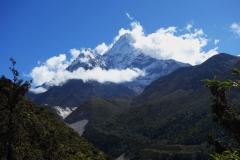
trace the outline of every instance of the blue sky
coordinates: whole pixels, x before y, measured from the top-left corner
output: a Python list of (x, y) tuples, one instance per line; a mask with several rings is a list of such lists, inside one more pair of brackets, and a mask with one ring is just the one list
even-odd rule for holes
[(52, 57), (61, 54), (65, 54), (68, 60), (72, 59), (70, 50), (74, 48), (80, 50), (84, 47), (94, 49), (100, 44), (104, 43), (108, 45), (113, 43), (115, 37), (119, 35), (119, 30), (122, 28), (126, 30), (133, 30), (131, 24), (135, 23), (142, 27), (142, 31), (147, 35), (154, 33), (161, 28), (166, 29), (174, 26), (176, 31), (175, 35), (182, 34), (182, 30), (186, 29), (188, 25), (191, 29), (191, 34), (197, 29), (205, 33), (202, 37), (206, 38), (208, 43), (200, 49), (207, 52), (214, 48), (219, 53), (223, 52), (238, 55), (240, 54), (240, 2), (237, 0), (232, 0), (228, 1), (224, 0), (186, 0), (182, 1), (174, 0), (160, 0), (162, 1), (152, 0), (147, 1), (141, 0), (123, 0), (119, 1), (101, 0), (90, 0), (86, 1), (80, 0), (73, 0), (69, 1), (63, 0), (25, 0), (21, 1), (13, 0), (0, 0), (0, 50), (1, 60), (0, 74), (10, 78), (12, 77), (8, 68), (12, 65), (8, 59), (12, 56), (17, 62), (16, 69), (19, 70), (21, 78), (26, 79), (30, 79), (35, 77), (27, 77), (32, 71), (36, 67), (42, 64)]

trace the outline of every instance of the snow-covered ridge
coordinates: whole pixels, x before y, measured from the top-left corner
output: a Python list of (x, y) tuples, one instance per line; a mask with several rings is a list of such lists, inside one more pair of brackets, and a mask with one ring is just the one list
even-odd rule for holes
[(128, 83), (130, 82), (125, 83), (128, 87), (132, 88), (137, 87), (140, 85), (144, 85), (145, 86), (149, 84), (156, 79), (168, 74), (180, 67), (186, 67), (191, 65), (189, 64), (175, 61), (171, 59), (169, 60), (159, 60), (150, 56), (145, 54), (142, 50), (133, 46), (134, 40), (130, 34), (126, 33), (119, 38), (109, 50), (104, 53), (106, 54), (101, 55), (97, 53), (90, 49), (85, 49), (82, 54), (80, 53), (76, 60), (71, 63), (67, 68), (68, 71), (73, 72), (80, 68), (80, 67), (86, 70), (91, 70), (98, 67), (104, 70), (117, 69), (117, 70), (132, 69), (136, 68), (140, 70), (145, 72), (146, 74), (139, 76), (132, 81), (133, 83)]
[(76, 59), (76, 60), (73, 61), (67, 68), (67, 70), (72, 71), (76, 70), (81, 67), (85, 69), (85, 70), (92, 69), (95, 67), (105, 68), (106, 65), (104, 61), (101, 56), (101, 55), (94, 53), (94, 51), (90, 49), (86, 49), (81, 53), (80, 53)]

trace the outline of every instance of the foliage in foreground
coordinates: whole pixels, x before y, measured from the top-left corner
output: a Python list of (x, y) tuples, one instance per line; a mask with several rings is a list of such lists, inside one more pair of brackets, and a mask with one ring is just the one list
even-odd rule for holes
[(53, 114), (42, 108), (38, 107), (24, 96), (30, 87), (30, 82), (26, 81), (24, 84), (22, 79), (18, 79), (19, 74), (17, 70), (13, 69), (16, 63), (13, 59), (10, 59), (13, 65), (11, 69), (14, 76), (13, 82), (3, 76), (0, 79), (0, 159), (75, 159), (108, 159), (110, 158), (97, 149), (91, 144), (81, 137), (74, 131), (68, 127), (61, 121), (55, 118)]
[[(209, 82), (207, 86), (210, 90), (212, 95), (212, 101), (211, 108), (213, 116), (213, 121), (217, 122), (227, 131), (228, 131), (231, 136), (238, 144), (239, 146), (240, 142), (240, 109), (234, 104), (229, 103), (226, 93), (226, 89), (236, 88), (240, 88), (240, 80), (236, 80), (236, 81), (231, 80), (220, 82), (222, 81), (217, 80), (217, 79), (216, 75), (213, 80), (211, 80), (207, 79), (203, 81)], [(229, 143), (226, 142), (224, 143), (214, 138), (214, 136), (210, 135), (209, 136), (209, 141), (211, 144), (215, 146), (216, 152), (217, 153), (211, 154), (212, 159), (218, 160), (227, 159), (240, 159), (240, 154), (239, 150), (232, 148)], [(240, 76), (240, 70), (234, 68), (232, 74), (239, 76)]]

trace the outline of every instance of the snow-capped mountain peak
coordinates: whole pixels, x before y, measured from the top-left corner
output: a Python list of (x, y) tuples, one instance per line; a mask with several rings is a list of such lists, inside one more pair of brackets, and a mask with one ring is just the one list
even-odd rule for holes
[(86, 70), (92, 69), (95, 67), (99, 67), (106, 70), (111, 69), (116, 69), (120, 70), (130, 68), (130, 69), (137, 68), (146, 72), (145, 76), (141, 76), (137, 78), (132, 82), (124, 83), (129, 87), (135, 87), (140, 85), (145, 86), (152, 82), (154, 80), (170, 73), (180, 67), (190, 66), (190, 64), (183, 63), (172, 60), (159, 60), (148, 55), (145, 55), (141, 49), (134, 47), (134, 39), (130, 33), (125, 33), (127, 34), (122, 35), (106, 53), (102, 55), (96, 53), (90, 49), (86, 49), (78, 56), (76, 60), (72, 62), (66, 70), (71, 71), (77, 70), (80, 66)]
[(94, 53), (94, 51), (90, 49), (84, 49), (78, 56), (67, 68), (68, 71), (72, 71), (76, 70), (80, 67), (84, 68), (85, 70), (92, 69), (95, 67), (98, 67), (105, 68), (106, 64), (105, 63), (102, 59), (101, 55)]
[(134, 39), (133, 39), (131, 34), (129, 33), (125, 33), (127, 34), (122, 35), (115, 43), (103, 56), (104, 59), (107, 64), (107, 68), (109, 69), (111, 68), (124, 69), (130, 67), (134, 60), (137, 55), (141, 54), (141, 50), (134, 47), (133, 45)]

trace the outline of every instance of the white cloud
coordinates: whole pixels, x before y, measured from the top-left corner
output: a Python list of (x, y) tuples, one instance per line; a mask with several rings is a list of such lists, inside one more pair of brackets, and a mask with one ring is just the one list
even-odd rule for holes
[(191, 24), (187, 24), (186, 30), (191, 31), (189, 30), (193, 27), (192, 26)]
[(131, 20), (133, 20), (133, 16), (132, 18), (128, 13), (126, 13), (127, 17)]
[(215, 45), (221, 41), (219, 39), (215, 39), (214, 42)]
[(145, 34), (143, 28), (139, 22), (132, 22), (131, 24), (132, 30), (123, 28), (119, 30), (119, 34), (114, 38), (113, 44), (118, 40), (120, 36), (126, 33), (131, 33), (133, 40), (132, 46), (133, 44), (136, 48), (140, 48), (146, 54), (158, 59), (173, 59), (182, 62), (189, 63), (195, 65), (201, 63), (213, 55), (217, 54), (218, 46), (205, 52), (203, 49), (208, 43), (209, 39), (206, 38), (207, 36), (202, 29), (192, 29), (192, 25), (188, 24), (185, 29), (189, 31), (188, 33), (185, 33), (181, 30), (176, 27), (160, 28), (156, 32), (146, 35)]
[(232, 24), (231, 24), (230, 28), (232, 32), (234, 32), (239, 38), (240, 36), (240, 24), (234, 23)]
[(46, 67), (48, 66), (45, 65), (42, 65), (37, 67), (36, 67), (32, 69), (31, 73), (29, 74), (32, 78), (33, 80), (33, 84), (37, 86), (38, 86), (44, 83), (44, 82), (48, 82), (49, 81), (54, 77), (55, 73), (55, 72)]
[(94, 80), (100, 82), (100, 83), (109, 82), (119, 83), (122, 82), (127, 82), (132, 80), (137, 77), (141, 75), (142, 77), (145, 73), (144, 72), (138, 69), (129, 69), (129, 68), (122, 70), (112, 69), (108, 70), (104, 70), (98, 67), (96, 67), (91, 70), (86, 70), (82, 68), (78, 68), (76, 71), (70, 72), (65, 70), (61, 70), (56, 73), (54, 78), (50, 81), (46, 83), (51, 86), (56, 85), (60, 85), (66, 82), (67, 80), (72, 79), (81, 79), (85, 82), (90, 80)]
[(64, 54), (60, 54), (59, 56), (55, 56), (51, 58), (50, 58), (44, 63), (39, 66), (36, 67), (32, 69), (31, 73), (29, 75), (33, 80), (33, 84), (37, 86), (38, 86), (53, 79), (56, 73), (60, 70), (65, 70), (68, 66), (70, 63), (70, 62), (66, 60), (66, 55)]
[[(121, 28), (111, 44), (102, 43), (95, 47), (94, 51), (102, 55), (109, 49), (113, 46), (120, 37), (126, 33), (131, 34), (132, 39), (131, 44), (135, 47), (140, 49), (146, 54), (158, 59), (173, 59), (182, 62), (189, 63), (195, 65), (203, 62), (210, 57), (216, 54), (218, 47), (213, 48), (209, 50), (204, 50), (204, 47), (206, 47), (209, 41), (206, 34), (204, 33), (202, 29), (197, 29), (193, 28), (193, 25), (189, 24), (183, 29), (178, 29), (177, 27), (171, 26), (167, 28), (161, 28), (152, 33), (146, 35), (143, 28), (139, 22), (132, 22), (130, 25), (132, 29)], [(138, 69), (127, 69), (121, 70), (113, 69), (108, 71), (97, 67), (90, 70), (85, 70), (81, 68), (73, 72), (66, 71), (66, 69), (77, 57), (81, 53), (86, 55), (91, 56), (93, 55), (87, 50), (82, 49), (81, 51), (76, 49), (71, 49), (70, 52), (72, 57), (68, 61), (65, 54), (60, 54), (59, 56), (55, 56), (49, 59), (44, 63), (34, 68), (29, 75), (32, 77), (34, 85), (38, 86), (46, 82), (49, 85), (60, 85), (64, 83), (69, 79), (82, 79), (83, 81), (94, 80), (102, 83), (107, 82), (115, 82), (117, 83), (125, 81), (130, 81), (137, 77), (145, 74), (144, 72)], [(83, 62), (87, 62), (89, 60), (88, 59), (79, 59)], [(215, 38), (214, 44), (218, 44), (219, 40)], [(235, 25), (234, 25), (233, 28), (240, 27)]]
[(72, 49), (70, 49), (70, 54), (71, 52), (72, 57), (70, 61), (71, 62), (75, 60), (77, 58), (80, 53), (80, 51), (74, 48)]
[(37, 94), (42, 93), (47, 91), (48, 90), (42, 87), (37, 87), (39, 88), (30, 88), (30, 90), (29, 91), (34, 93)]
[(100, 44), (93, 50), (95, 51), (99, 54), (102, 55), (110, 48), (104, 43), (101, 44)]
[[(104, 70), (98, 67), (94, 68), (91, 70), (86, 70), (82, 68), (78, 68), (76, 71), (70, 72), (62, 68), (50, 68), (49, 69), (47, 65), (40, 65), (42, 66), (35, 67), (30, 74), (30, 75), (33, 79), (33, 81), (34, 85), (38, 86), (46, 82), (46, 85), (53, 86), (58, 86), (64, 84), (67, 80), (72, 79), (81, 79), (85, 82), (90, 80), (94, 80), (100, 82), (100, 83), (109, 82), (113, 82), (117, 83), (124, 82), (132, 81), (135, 77), (142, 76), (146, 73), (145, 72), (136, 68), (132, 69), (126, 68), (128, 69), (118, 70), (116, 69)], [(39, 89), (31, 89), (32, 92), (39, 92), (44, 91), (46, 90), (41, 90), (39, 86)]]
[(60, 54), (59, 56), (55, 56), (51, 58), (46, 61), (46, 65), (49, 69), (54, 70), (52, 69), (57, 69), (66, 68), (67, 67), (69, 63), (67, 62), (66, 61), (66, 55), (64, 54)]
[[(77, 54), (73, 54), (73, 52), (78, 53), (80, 53), (80, 51), (75, 49), (70, 50), (72, 57), (69, 62), (66, 59), (66, 55), (64, 54), (60, 54), (59, 56), (55, 56), (46, 60), (46, 62), (32, 69), (31, 73), (29, 75), (33, 80), (33, 85), (35, 86), (39, 86), (43, 84), (44, 82), (48, 86), (58, 86), (63, 84), (70, 79), (81, 79), (85, 82), (90, 80), (94, 80), (100, 82), (100, 83), (109, 82), (116, 82), (114, 83), (126, 82), (131, 81), (139, 76), (144, 76), (145, 72), (136, 68), (132, 69), (126, 68), (128, 69), (119, 70), (115, 69), (105, 70), (98, 67), (94, 68), (91, 70), (86, 70), (82, 68), (78, 68), (76, 71), (70, 72), (65, 69), (69, 66), (68, 65), (72, 62), (73, 57), (75, 58)], [(39, 88), (31, 88), (30, 91), (36, 93), (41, 93), (46, 91), (47, 90), (41, 87), (37, 87)], [(82, 49), (81, 53), (86, 54), (84, 55), (92, 56), (91, 51)], [(84, 58), (79, 60), (83, 61), (88, 61), (88, 59)]]

